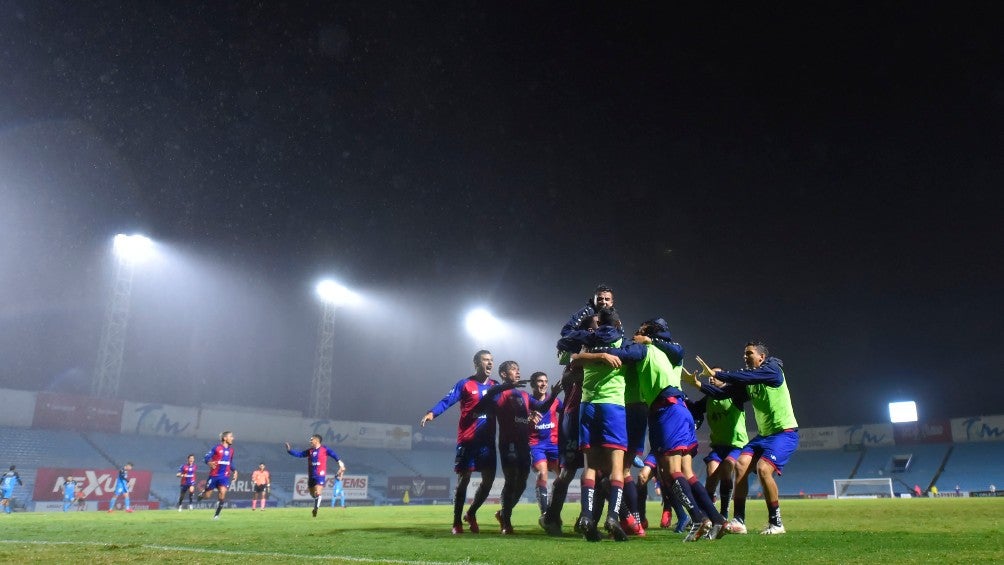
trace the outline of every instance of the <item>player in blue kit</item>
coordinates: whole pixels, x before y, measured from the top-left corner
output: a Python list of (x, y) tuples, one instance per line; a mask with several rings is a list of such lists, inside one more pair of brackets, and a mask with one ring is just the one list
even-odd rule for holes
[(339, 466), (336, 476), (339, 480), (344, 475), (345, 465), (333, 450), (322, 444), (323, 437), (317, 433), (309, 438), (310, 446), (306, 451), (293, 450), (288, 442), (285, 444), (287, 452), (294, 457), (308, 458), (308, 487), (314, 500), (312, 515), (316, 518), (321, 502), (321, 495), (327, 479), (327, 461), (329, 457), (335, 460)]
[(8, 514), (12, 512), (11, 500), (15, 486), (24, 486), (16, 469), (15, 465), (11, 465), (7, 471), (0, 475), (0, 505), (2, 505), (4, 512)]
[[(558, 452), (560, 419), (564, 405), (558, 400), (545, 409), (540, 410), (541, 418), (534, 427), (530, 436), (531, 463), (537, 474), (535, 485), (535, 495), (542, 515), (547, 512), (548, 502), (548, 490), (547, 483), (549, 471), (559, 472), (559, 459)], [(531, 374), (532, 398), (537, 401), (541, 402), (547, 399), (550, 388), (548, 377), (545, 373), (539, 371)]]
[(337, 474), (333, 483), (332, 490), (331, 507), (336, 508), (336, 502), (340, 502), (340, 506), (344, 509), (346, 506), (346, 498), (345, 494), (342, 474)]
[(67, 476), (62, 486), (63, 490), (64, 498), (63, 512), (68, 512), (71, 507), (76, 500), (78, 484), (72, 476)]
[(225, 502), (227, 492), (232, 480), (237, 480), (238, 472), (235, 467), (234, 462), (235, 451), (233, 447), (234, 435), (231, 431), (224, 431), (220, 436), (220, 443), (205, 454), (204, 461), (210, 467), (210, 473), (203, 490), (196, 499), (202, 501), (210, 491), (215, 491), (217, 495), (217, 506), (213, 519), (218, 519)]
[[(471, 533), (480, 533), (476, 513), (486, 499), (494, 482), (496, 471), (495, 433), (496, 425), (494, 412), (490, 410), (478, 412), (474, 409), (490, 387), (499, 383), (491, 378), (493, 356), (488, 350), (480, 350), (474, 356), (475, 375), (459, 380), (435, 406), (426, 413), (419, 422), (422, 427), (455, 404), (460, 402), (460, 416), (458, 424), (456, 453), (454, 470), (458, 477), (454, 500), (454, 518), (451, 532), (455, 535), (463, 533), (463, 522), (467, 523)], [(465, 515), (462, 510), (467, 496), (467, 489), (473, 472), (481, 472), (482, 481)]]
[(118, 496), (123, 496), (125, 511), (129, 513), (133, 512), (130, 502), (128, 473), (132, 470), (133, 464), (129, 462), (119, 469), (118, 476), (115, 487), (114, 493), (109, 502), (109, 513), (114, 512), (115, 503)]
[(190, 511), (193, 507), (193, 499), (196, 481), (196, 477), (197, 467), (194, 454), (189, 454), (186, 463), (180, 466), (176, 475), (180, 480), (180, 492), (178, 502), (178, 512), (182, 511), (183, 500), (186, 494), (188, 495), (188, 507)]

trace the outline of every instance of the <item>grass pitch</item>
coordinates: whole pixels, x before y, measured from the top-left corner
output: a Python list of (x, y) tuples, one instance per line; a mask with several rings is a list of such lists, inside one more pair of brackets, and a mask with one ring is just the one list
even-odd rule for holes
[[(214, 522), (210, 510), (97, 513), (92, 512), (0, 514), (0, 562), (88, 563), (93, 564), (143, 562), (191, 564), (218, 563), (459, 563), (659, 563), (680, 558), (690, 563), (734, 561), (812, 563), (1004, 563), (1004, 499), (960, 499), (785, 500), (781, 505), (788, 534), (777, 536), (756, 535), (767, 515), (761, 500), (748, 502), (750, 535), (731, 535), (714, 542), (681, 543), (681, 536), (653, 527), (645, 538), (633, 538), (627, 543), (588, 543), (571, 533), (571, 525), (578, 512), (578, 504), (567, 504), (564, 515), (566, 536), (558, 538), (547, 537), (537, 525), (536, 505), (521, 504), (514, 515), (515, 536), (501, 536), (493, 516), (497, 506), (487, 505), (478, 513), (483, 533), (451, 536), (451, 507), (443, 506), (362, 507), (343, 509), (322, 508), (316, 519), (307, 508), (269, 509), (265, 512), (228, 509)], [(661, 515), (655, 503), (649, 505), (650, 518)]]

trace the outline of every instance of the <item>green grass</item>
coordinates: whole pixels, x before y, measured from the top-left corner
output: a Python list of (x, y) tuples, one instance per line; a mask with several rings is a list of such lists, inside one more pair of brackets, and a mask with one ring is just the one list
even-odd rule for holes
[[(212, 511), (152, 511), (132, 513), (18, 513), (0, 516), (0, 562), (86, 563), (91, 564), (138, 562), (179, 563), (287, 563), (324, 561), (338, 563), (397, 561), (404, 562), (552, 563), (665, 562), (679, 557), (690, 563), (734, 561), (805, 563), (1004, 563), (1004, 503), (999, 499), (872, 499), (868, 500), (786, 500), (781, 503), (788, 534), (780, 536), (729, 536), (714, 542), (680, 543), (680, 536), (654, 527), (645, 538), (619, 544), (608, 540), (598, 543), (587, 543), (569, 532), (578, 504), (569, 504), (565, 510), (566, 536), (559, 538), (546, 537), (536, 524), (537, 513), (534, 504), (519, 505), (513, 519), (516, 535), (501, 537), (492, 516), (497, 507), (490, 504), (480, 511), (481, 535), (450, 536), (451, 508), (446, 506), (363, 507), (341, 510), (325, 506), (315, 520), (306, 508), (270, 509), (265, 512), (227, 509), (218, 521), (211, 521)], [(766, 512), (761, 501), (749, 501), (750, 531), (764, 524)], [(649, 504), (649, 516), (659, 516), (655, 504)]]

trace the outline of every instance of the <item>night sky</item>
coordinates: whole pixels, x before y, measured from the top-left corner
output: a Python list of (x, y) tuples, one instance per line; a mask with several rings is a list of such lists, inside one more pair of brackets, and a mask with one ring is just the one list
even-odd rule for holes
[(333, 418), (413, 424), (455, 381), (469, 373), (476, 344), (461, 329), (464, 311), (481, 304), (510, 322), (511, 336), (488, 345), (496, 357), (559, 376), (552, 352), (559, 328), (599, 282), (610, 284), (629, 330), (648, 317), (664, 316), (689, 354), (735, 369), (747, 339), (763, 339), (783, 361), (801, 426), (886, 422), (888, 401), (917, 399), (922, 419), (1004, 413), (993, 354), (1004, 334), (1000, 227), (1004, 173), (1004, 53), (996, 2), (763, 3), (693, 7), (617, 2), (599, 7), (570, 3), (230, 2), (77, 2), (0, 0), (0, 387), (75, 392), (88, 390), (111, 286), (110, 237), (135, 230), (153, 237), (171, 259), (137, 272), (120, 394), (129, 399), (190, 405), (202, 402), (299, 410), (306, 408), (320, 313), (311, 285), (328, 274), (370, 298), (370, 309), (338, 310)]

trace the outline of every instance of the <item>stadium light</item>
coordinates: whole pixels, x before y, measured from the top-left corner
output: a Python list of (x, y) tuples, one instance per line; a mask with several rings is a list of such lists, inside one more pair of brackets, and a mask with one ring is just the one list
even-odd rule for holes
[(113, 238), (113, 247), (117, 257), (121, 260), (130, 263), (136, 263), (147, 259), (153, 255), (154, 249), (154, 244), (152, 240), (145, 236), (136, 234), (132, 235), (118, 234)]
[(127, 328), (130, 309), (132, 286), (136, 265), (154, 255), (155, 243), (147, 236), (119, 234), (113, 238), (113, 248), (117, 261), (115, 280), (111, 299), (106, 314), (106, 318), (99, 346), (98, 358), (92, 382), (92, 394), (99, 397), (118, 397), (122, 369)]
[(477, 341), (482, 342), (487, 341), (500, 336), (503, 332), (504, 328), (502, 322), (487, 310), (483, 308), (475, 308), (468, 313), (465, 318), (465, 326), (468, 334)]
[(893, 423), (900, 423), (915, 422), (918, 420), (917, 409), (915, 401), (889, 402), (890, 421)]
[(330, 414), (331, 393), (333, 378), (334, 336), (334, 316), (336, 307), (358, 305), (363, 301), (359, 295), (333, 280), (325, 279), (317, 283), (315, 290), (322, 303), (322, 315), (319, 327), (319, 335), (315, 365), (312, 381), (312, 391), (308, 413), (310, 418), (328, 418)]
[(323, 302), (328, 303), (334, 306), (356, 305), (361, 301), (359, 295), (353, 292), (344, 286), (330, 279), (326, 279), (319, 282), (316, 287), (317, 294)]

